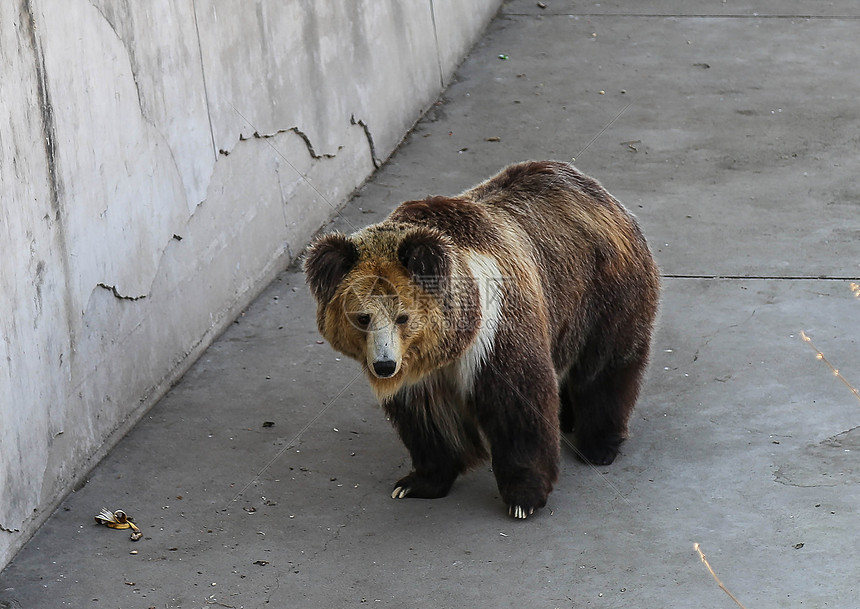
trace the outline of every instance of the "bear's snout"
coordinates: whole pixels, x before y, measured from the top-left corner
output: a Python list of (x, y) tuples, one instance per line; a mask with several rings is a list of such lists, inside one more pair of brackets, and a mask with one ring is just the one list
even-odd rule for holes
[(387, 378), (393, 376), (397, 368), (397, 363), (392, 360), (381, 360), (373, 362), (373, 370), (375, 375), (381, 378)]
[(366, 362), (374, 377), (381, 379), (387, 379), (396, 375), (400, 368), (401, 362), (401, 341), (398, 328), (395, 324), (390, 323), (373, 329), (369, 332), (367, 347)]

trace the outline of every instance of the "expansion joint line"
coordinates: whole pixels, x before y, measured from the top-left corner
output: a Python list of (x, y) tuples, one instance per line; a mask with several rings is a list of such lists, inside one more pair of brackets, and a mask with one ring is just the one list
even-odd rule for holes
[[(678, 13), (606, 13), (543, 11), (538, 14), (544, 17), (572, 17), (589, 19), (606, 18), (666, 19), (687, 19), (692, 20), (701, 19), (744, 20), (793, 20), (797, 19), (810, 20), (830, 20), (837, 21), (842, 20), (851, 21), (860, 20), (860, 16), (847, 14), (834, 15), (808, 14), (751, 14), (729, 13), (724, 14), (716, 13), (692, 13), (688, 14)], [(507, 17), (528, 18), (535, 17), (534, 13), (514, 12), (507, 12), (503, 14)]]
[(762, 281), (774, 280), (795, 281), (835, 281), (839, 282), (850, 281), (860, 281), (859, 277), (839, 276), (809, 275), (800, 275), (796, 276), (784, 275), (741, 275), (719, 274), (677, 274), (667, 273), (660, 276), (665, 279), (683, 279), (706, 280), (739, 280)]
[(197, 41), (198, 51), (200, 58), (200, 65), (204, 96), (212, 146), (216, 162), (218, 158), (218, 151), (215, 139), (211, 108), (205, 71), (205, 65), (203, 57), (202, 45), (199, 28), (197, 13), (196, 0), (192, 0), (192, 8), (194, 16), (194, 22)]
[(433, 29), (436, 53), (438, 67), (440, 80), (440, 86), (443, 90), (445, 87), (444, 77), (441, 58), (438, 35), (438, 29), (436, 19), (434, 0), (429, 0), (432, 25)]

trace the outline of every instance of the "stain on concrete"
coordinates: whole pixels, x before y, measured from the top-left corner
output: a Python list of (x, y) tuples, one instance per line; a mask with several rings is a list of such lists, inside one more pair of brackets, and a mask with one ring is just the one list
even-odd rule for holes
[[(44, 260), (39, 260), (36, 265), (33, 275), (33, 283), (35, 291), (34, 299), (35, 311), (36, 313), (34, 317), (34, 328), (38, 325), (38, 321), (41, 315), (43, 307), (42, 291), (45, 280), (45, 275), (46, 265)], [(33, 254), (31, 245), (31, 254)]]
[(830, 487), (847, 484), (860, 484), (860, 463), (857, 458), (860, 453), (860, 425), (828, 438), (818, 443), (813, 443), (792, 452), (774, 472), (774, 480), (782, 484), (799, 487)]
[[(47, 172), (51, 213), (53, 217), (45, 216), (51, 226), (63, 266), (63, 276), (68, 279), (70, 275), (70, 259), (65, 224), (64, 211), (62, 205), (62, 183), (59, 177), (56, 148), (56, 125), (47, 78), (44, 51), (37, 35), (36, 19), (31, 0), (22, 0), (19, 13), (20, 22), (24, 27), (33, 56), (37, 88), (37, 98), (40, 112), (42, 136)], [(66, 321), (69, 333), (69, 342), (73, 349), (76, 342), (73, 303), (67, 280), (64, 294)]]
[(51, 207), (57, 221), (61, 221), (60, 184), (58, 177), (56, 158), (56, 143), (55, 124), (52, 105), (49, 93), (46, 74), (44, 52), (36, 34), (36, 23), (32, 5), (30, 0), (22, 0), (21, 7), (21, 23), (25, 26), (29, 41), (34, 57), (34, 65), (36, 74), (37, 92), (42, 125), (42, 132), (50, 186), (50, 197)]

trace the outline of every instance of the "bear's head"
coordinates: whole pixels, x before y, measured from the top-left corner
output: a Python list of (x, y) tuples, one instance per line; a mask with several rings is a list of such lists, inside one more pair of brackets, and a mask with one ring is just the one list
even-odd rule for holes
[(434, 229), (389, 223), (371, 226), (350, 236), (334, 233), (320, 237), (310, 246), (304, 265), (307, 281), (318, 306), (317, 322), (320, 332), (336, 350), (360, 362), (366, 370), (372, 387), (381, 400), (391, 396), (402, 387), (419, 381), (440, 364), (439, 350), (444, 339), (446, 296), (454, 262), (455, 249), (447, 237)]

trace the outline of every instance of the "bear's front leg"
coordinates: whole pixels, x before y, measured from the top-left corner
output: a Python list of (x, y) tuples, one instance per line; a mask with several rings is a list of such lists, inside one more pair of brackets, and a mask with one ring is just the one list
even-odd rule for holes
[(408, 497), (429, 499), (443, 497), (447, 495), (454, 481), (464, 468), (463, 460), (454, 450), (437, 425), (427, 413), (422, 411), (422, 404), (396, 397), (382, 404), (386, 411), (412, 459), (413, 470), (406, 476), (397, 481), (391, 496), (397, 500)]
[(528, 367), (509, 362), (488, 365), (482, 372), (475, 394), (475, 398), (482, 427), (490, 443), (493, 468), (499, 490), (511, 516), (521, 519), (527, 518), (535, 510), (544, 506), (558, 476), (560, 452), (558, 419), (559, 398), (554, 370), (548, 355), (539, 366), (533, 360)]

